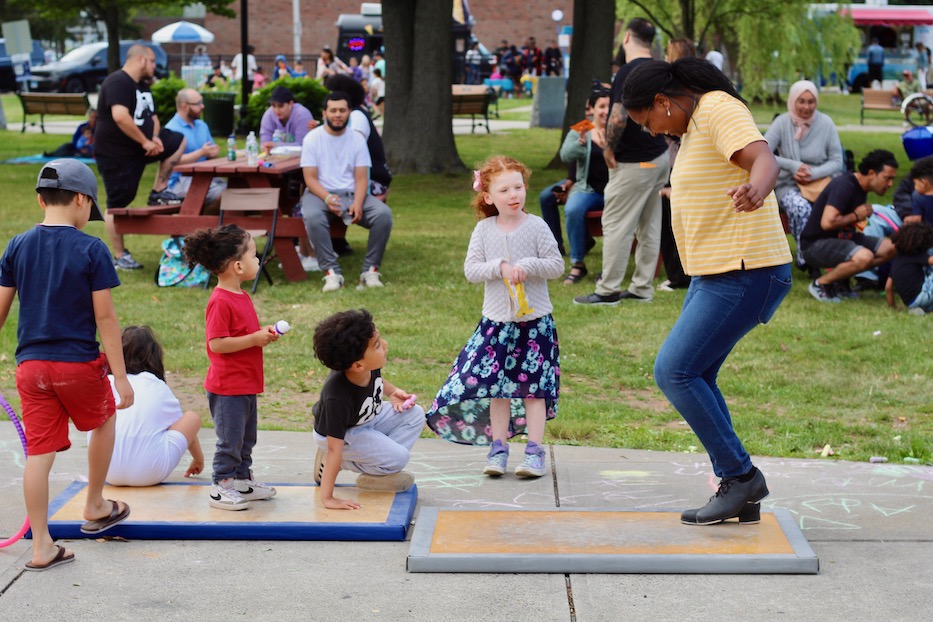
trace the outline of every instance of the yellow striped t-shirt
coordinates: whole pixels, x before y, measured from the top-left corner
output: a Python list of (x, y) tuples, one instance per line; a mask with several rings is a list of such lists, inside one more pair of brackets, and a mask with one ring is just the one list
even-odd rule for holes
[(761, 207), (755, 211), (736, 213), (726, 190), (749, 182), (749, 173), (730, 161), (732, 155), (755, 142), (764, 140), (746, 106), (725, 92), (715, 91), (703, 95), (699, 100), (682, 142), (671, 177), (672, 191), (671, 197), (672, 227), (685, 271), (688, 275), (709, 275), (744, 269), (764, 268), (789, 263), (792, 258), (779, 215), (776, 198), (772, 190)]

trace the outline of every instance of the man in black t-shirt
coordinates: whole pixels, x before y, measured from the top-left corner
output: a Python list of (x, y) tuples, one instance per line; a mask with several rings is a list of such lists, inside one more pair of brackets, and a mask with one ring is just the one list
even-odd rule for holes
[[(661, 234), (661, 199), (659, 193), (668, 180), (670, 165), (664, 135), (652, 136), (636, 123), (630, 120), (621, 101), (622, 87), (627, 77), (636, 66), (651, 59), (651, 47), (656, 31), (650, 21), (635, 17), (628, 23), (623, 42), (627, 62), (617, 72), (613, 82), (610, 112), (606, 129), (607, 146), (604, 153), (609, 172), (609, 179), (604, 191), (605, 203), (602, 216), (603, 242), (603, 271), (594, 293), (573, 299), (576, 304), (617, 305), (623, 300), (650, 302), (653, 296), (653, 282), (658, 259)], [(633, 237), (638, 241), (635, 253), (635, 267), (628, 290), (622, 292), (621, 285), (626, 273)]]
[(809, 218), (801, 233), (801, 254), (809, 266), (831, 269), (810, 284), (808, 291), (820, 302), (840, 302), (834, 283), (848, 283), (849, 278), (865, 270), (876, 267), (892, 259), (895, 254), (894, 246), (888, 238), (879, 238), (862, 234), (856, 225), (870, 217), (874, 209), (866, 202), (868, 191), (884, 195), (893, 184), (898, 164), (893, 154), (884, 150), (874, 150), (860, 162), (856, 173), (847, 172), (833, 179), (816, 200)]
[[(123, 67), (107, 77), (101, 87), (98, 103), (98, 121), (95, 133), (95, 153), (97, 164), (107, 192), (107, 209), (128, 207), (135, 198), (144, 169), (148, 163), (159, 162), (159, 170), (149, 197), (149, 204), (178, 204), (182, 199), (166, 190), (168, 180), (175, 165), (184, 153), (185, 141), (183, 135), (161, 128), (149, 84), (154, 77), (155, 57), (153, 50), (144, 45), (134, 45), (129, 48)], [(105, 227), (111, 242), (116, 267), (120, 269), (138, 269), (143, 268), (125, 248), (122, 234), (116, 233), (112, 215), (107, 213), (105, 217)]]

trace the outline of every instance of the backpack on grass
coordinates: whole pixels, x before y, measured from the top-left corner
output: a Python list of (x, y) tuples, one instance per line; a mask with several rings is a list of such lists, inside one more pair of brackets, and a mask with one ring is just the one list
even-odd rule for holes
[(160, 287), (171, 287), (175, 286), (188, 287), (205, 287), (210, 278), (210, 272), (198, 263), (190, 268), (183, 257), (182, 250), (184, 243), (180, 236), (173, 236), (164, 240), (161, 245), (163, 253), (154, 277), (156, 285)]

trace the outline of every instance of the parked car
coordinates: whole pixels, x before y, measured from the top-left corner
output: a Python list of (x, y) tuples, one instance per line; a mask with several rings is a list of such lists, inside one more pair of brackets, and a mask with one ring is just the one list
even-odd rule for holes
[[(63, 56), (60, 60), (33, 68), (32, 72), (33, 76), (29, 83), (30, 90), (35, 91), (75, 93), (96, 91), (109, 73), (107, 63), (107, 41), (81, 45)], [(139, 44), (145, 45), (153, 50), (156, 60), (156, 78), (168, 77), (168, 55), (158, 43), (140, 41), (120, 41), (120, 60), (121, 66), (125, 61), (127, 52), (132, 45)]]
[[(10, 54), (6, 50), (5, 39), (0, 38), (0, 90), (5, 91), (19, 90)], [(30, 66), (33, 67), (40, 65), (44, 62), (44, 50), (41, 44), (38, 40), (33, 40), (32, 50), (30, 56)]]

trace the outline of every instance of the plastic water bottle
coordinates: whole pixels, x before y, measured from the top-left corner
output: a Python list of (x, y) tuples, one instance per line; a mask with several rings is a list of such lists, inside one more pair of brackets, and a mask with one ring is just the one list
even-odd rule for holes
[(276, 129), (273, 133), (272, 139), (273, 145), (273, 149), (280, 146), (284, 139), (282, 130)]
[(228, 138), (227, 145), (227, 161), (236, 161), (236, 150), (237, 146), (235, 134), (231, 134)]
[(258, 161), (259, 147), (257, 139), (254, 132), (250, 131), (247, 137), (246, 144), (247, 166), (258, 166)]

